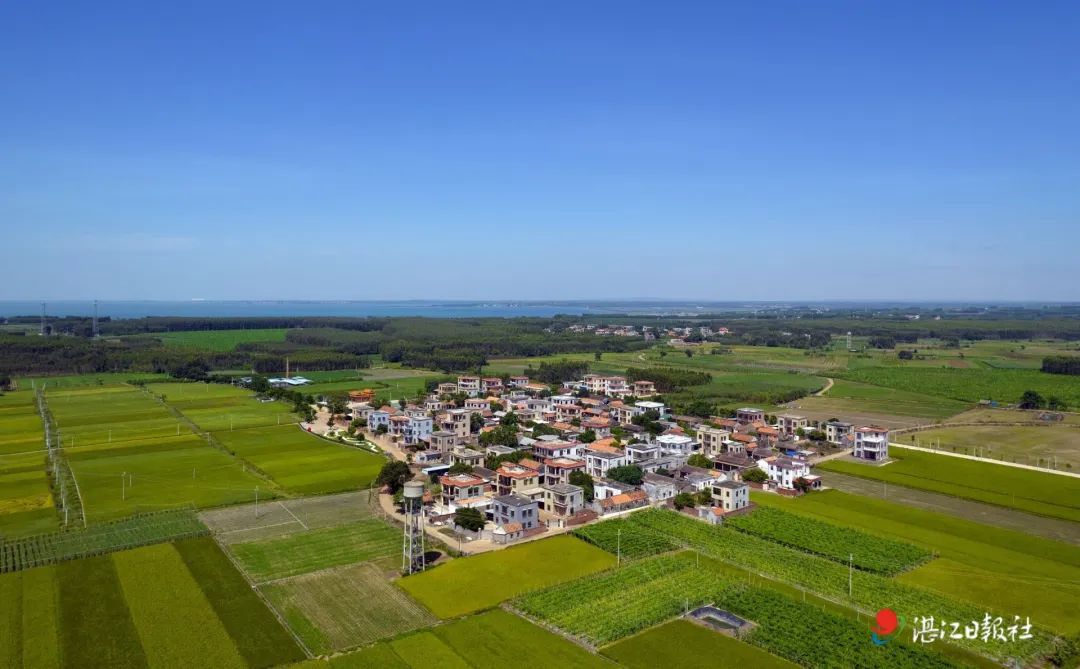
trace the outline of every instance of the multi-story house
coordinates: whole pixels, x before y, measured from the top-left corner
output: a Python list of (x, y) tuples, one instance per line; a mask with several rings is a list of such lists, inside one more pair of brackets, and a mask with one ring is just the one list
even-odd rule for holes
[(664, 455), (681, 455), (688, 456), (696, 450), (697, 443), (689, 436), (678, 434), (663, 434), (656, 437), (655, 442), (660, 447), (661, 451)]
[(465, 409), (451, 409), (439, 417), (439, 428), (444, 431), (450, 432), (455, 435), (458, 439), (465, 439), (469, 437), (471, 432), (470, 426), (471, 412)]
[(482, 393), (495, 394), (500, 394), (503, 392), (504, 386), (502, 379), (498, 377), (482, 377), (480, 385), (480, 389)]
[(845, 438), (851, 433), (853, 426), (851, 423), (836, 421), (830, 421), (825, 423), (826, 440), (831, 443), (839, 445), (844, 442)]
[(558, 483), (549, 485), (546, 484), (542, 486), (543, 491), (544, 509), (557, 516), (562, 517), (572, 516), (582, 510), (585, 505), (583, 488), (575, 485)]
[(531, 529), (539, 525), (538, 502), (529, 498), (514, 494), (498, 496), (494, 498), (491, 507), (495, 525), (504, 526), (516, 524), (522, 526), (518, 529)]
[(545, 463), (549, 460), (557, 458), (578, 458), (584, 445), (574, 442), (563, 441), (553, 437), (553, 435), (545, 435), (535, 441), (532, 446), (534, 458), (541, 463)]
[(450, 395), (456, 394), (459, 390), (458, 384), (450, 382), (438, 384), (436, 392), (439, 396)]
[(704, 424), (699, 426), (696, 431), (696, 439), (700, 443), (703, 454), (709, 457), (714, 457), (725, 452), (725, 446), (729, 439), (731, 433), (729, 431), (709, 425)]
[(626, 444), (625, 451), (630, 463), (634, 463), (659, 458), (661, 455), (660, 445), (653, 443), (639, 443)]
[(559, 457), (547, 461), (544, 465), (543, 485), (553, 485), (559, 483), (569, 483), (569, 478), (570, 474), (576, 471), (585, 471), (587, 463), (583, 460), (563, 457)]
[(440, 476), (440, 482), (442, 489), (440, 500), (444, 506), (453, 507), (467, 500), (475, 500), (482, 497), (488, 486), (488, 482), (483, 477), (473, 474), (461, 473), (457, 474)]
[(540, 471), (514, 463), (503, 463), (496, 471), (496, 490), (499, 495), (507, 495), (538, 487), (541, 477)]
[(477, 376), (459, 376), (457, 383), (458, 392), (463, 392), (467, 394), (471, 397), (476, 397), (481, 391), (481, 379)]
[(524, 388), (528, 386), (530, 382), (529, 376), (510, 376), (509, 382), (512, 387), (519, 388)]
[[(794, 484), (798, 479), (810, 477), (810, 465), (803, 460), (779, 456), (775, 456), (758, 460), (758, 467), (765, 471), (770, 481), (782, 488), (794, 489)], [(816, 480), (817, 476), (812, 478)]]
[(715, 505), (727, 513), (739, 510), (749, 506), (749, 484), (739, 481), (722, 481), (711, 485), (712, 498)]
[(755, 408), (741, 408), (736, 411), (736, 419), (739, 423), (746, 424), (751, 424), (758, 421), (764, 421), (765, 415), (763, 410)]
[(451, 452), (458, 444), (458, 438), (452, 432), (441, 430), (432, 432), (429, 439), (429, 450), (438, 452), (444, 454)]
[(854, 442), (853, 455), (857, 458), (875, 461), (881, 461), (889, 458), (889, 432), (886, 428), (875, 426), (862, 426), (854, 429)]
[(628, 458), (623, 452), (612, 452), (605, 450), (601, 451), (589, 449), (585, 449), (583, 453), (586, 463), (586, 471), (592, 478), (606, 478), (608, 472), (611, 468), (624, 466), (628, 464)]
[(777, 428), (782, 435), (789, 437), (796, 435), (797, 431), (801, 429), (805, 430), (809, 427), (809, 422), (807, 418), (803, 416), (785, 414), (777, 417)]
[(632, 394), (636, 397), (649, 397), (657, 394), (654, 382), (650, 381), (640, 380), (632, 383)]

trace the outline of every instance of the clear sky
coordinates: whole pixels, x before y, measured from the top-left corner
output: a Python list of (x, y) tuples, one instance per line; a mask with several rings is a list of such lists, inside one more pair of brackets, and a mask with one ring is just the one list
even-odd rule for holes
[(103, 2), (13, 2), (0, 4), (0, 243), (4, 270), (0, 299), (379, 298), (553, 299), (637, 297), (711, 299), (1080, 299), (1080, 2), (759, 2), (503, 1)]

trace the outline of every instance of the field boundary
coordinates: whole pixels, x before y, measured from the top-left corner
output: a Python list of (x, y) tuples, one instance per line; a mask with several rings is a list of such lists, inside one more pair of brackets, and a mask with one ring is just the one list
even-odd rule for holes
[[(74, 511), (76, 525), (81, 521), (83, 528), (88, 527), (83, 502), (77, 481), (64, 452), (59, 429), (45, 399), (45, 384), (34, 390), (38, 412), (43, 425), (48, 464), (46, 471), (55, 508), (64, 527), (68, 527), (71, 520), (69, 516), (70, 511)], [(68, 481), (76, 492), (73, 499), (68, 493)]]
[(160, 404), (176, 418), (184, 423), (196, 435), (206, 440), (207, 444), (239, 461), (244, 465), (245, 471), (251, 471), (254, 475), (268, 483), (272, 489), (284, 494), (284, 490), (269, 474), (228, 448), (214, 437), (211, 433), (203, 429), (179, 410), (153, 393), (145, 385), (141, 387), (142, 391), (151, 397)]
[(1075, 478), (1080, 478), (1080, 473), (1068, 472), (1059, 470), (1043, 468), (1030, 465), (951, 452), (935, 449), (896, 443), (890, 443), (890, 447), (905, 449), (926, 453), (964, 459), (983, 463), (999, 465), (1043, 473), (1060, 475)]

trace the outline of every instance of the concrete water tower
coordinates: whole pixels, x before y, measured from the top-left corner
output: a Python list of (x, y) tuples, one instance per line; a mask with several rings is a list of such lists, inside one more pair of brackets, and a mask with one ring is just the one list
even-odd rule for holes
[(403, 499), (405, 515), (405, 522), (403, 544), (403, 563), (402, 570), (404, 574), (409, 574), (423, 571), (425, 566), (424, 529), (424, 507), (423, 503), (424, 487), (422, 482), (416, 481), (409, 481), (404, 484)]

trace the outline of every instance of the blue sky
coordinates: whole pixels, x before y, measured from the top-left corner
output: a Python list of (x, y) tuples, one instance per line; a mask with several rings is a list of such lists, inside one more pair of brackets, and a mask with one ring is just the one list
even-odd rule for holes
[(5, 3), (0, 11), (0, 224), (5, 272), (0, 299), (377, 298), (556, 299), (637, 297), (711, 299), (1080, 299), (1080, 4), (1073, 2), (329, 2), (105, 2)]

